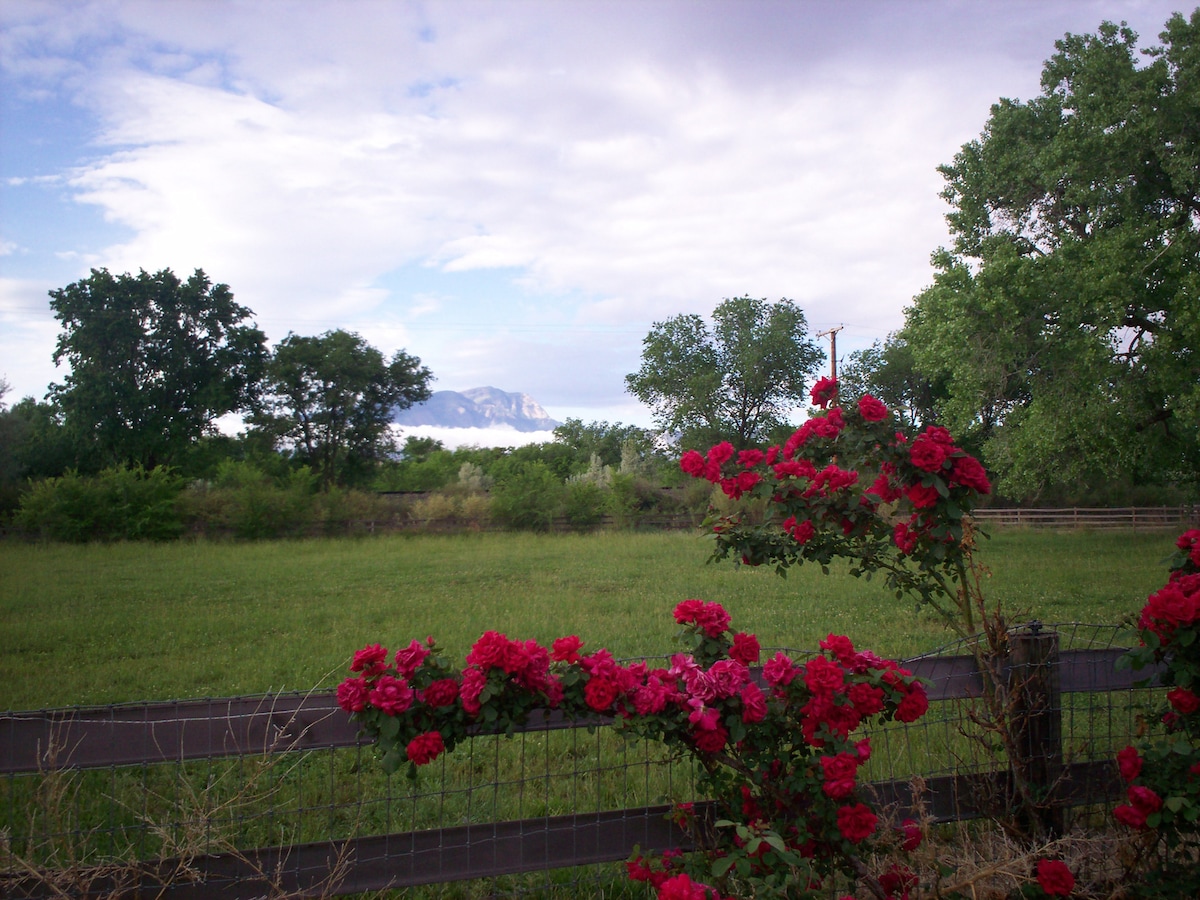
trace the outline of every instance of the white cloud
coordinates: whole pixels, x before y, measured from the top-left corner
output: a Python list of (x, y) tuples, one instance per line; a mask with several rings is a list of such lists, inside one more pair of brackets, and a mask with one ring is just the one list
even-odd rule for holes
[(0, 377), (9, 383), (11, 390), (5, 401), (14, 402), (28, 395), (42, 400), (51, 382), (62, 379), (66, 372), (56, 368), (51, 358), (59, 330), (58, 324), (49, 313), (47, 295), (52, 286), (35, 280), (0, 277)]
[(446, 448), (452, 450), (462, 447), (516, 447), (534, 443), (543, 443), (553, 441), (555, 436), (552, 431), (521, 432), (510, 428), (449, 428), (437, 426), (422, 425), (399, 427), (394, 428), (401, 445), (407, 437), (430, 438), (441, 441)]

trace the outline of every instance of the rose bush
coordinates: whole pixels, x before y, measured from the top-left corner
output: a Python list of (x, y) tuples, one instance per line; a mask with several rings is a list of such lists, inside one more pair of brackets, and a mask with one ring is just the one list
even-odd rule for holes
[[(512, 731), (537, 710), (557, 709), (572, 718), (606, 715), (619, 730), (633, 737), (658, 740), (695, 757), (699, 764), (699, 789), (714, 801), (715, 821), (697, 823), (687, 808), (680, 811), (682, 823), (692, 828), (702, 852), (631, 861), (630, 876), (653, 884), (661, 897), (714, 897), (732, 890), (757, 895), (815, 890), (837, 871), (874, 882), (862, 861), (880, 829), (880, 817), (859, 791), (858, 771), (871, 754), (870, 741), (854, 737), (861, 724), (871, 720), (916, 721), (928, 707), (924, 686), (910, 671), (855, 646), (847, 637), (830, 635), (820, 643), (822, 653), (804, 661), (777, 652), (756, 672), (762, 651), (754, 635), (732, 631), (729, 615), (719, 604), (687, 599), (673, 610), (684, 647), (663, 666), (619, 662), (604, 648), (587, 654), (577, 635), (557, 639), (549, 649), (488, 631), (473, 646), (461, 671), (450, 666), (433, 641), (414, 642), (394, 655), (375, 643), (357, 652), (336, 696), (379, 744), (385, 769), (395, 771), (407, 763), (410, 776), (475, 731)], [(921, 835), (909, 822), (902, 836), (906, 847), (915, 847)]]
[(836, 406), (837, 382), (823, 377), (812, 390), (813, 403), (821, 408), (781, 445), (737, 451), (728, 443), (717, 444), (704, 453), (687, 450), (679, 462), (684, 473), (713, 482), (732, 500), (750, 496), (768, 501), (765, 521), (752, 522), (739, 512), (707, 520), (716, 540), (715, 559), (732, 558), (750, 565), (773, 564), (782, 574), (790, 566), (812, 561), (826, 568), (836, 557), (851, 560), (851, 574), (869, 576), (882, 571), (899, 596), (913, 596), (934, 609), (963, 638), (973, 635), (982, 613), (982, 597), (972, 591), (970, 554), (973, 540), (964, 518), (990, 487), (986, 472), (975, 458), (956, 445), (947, 429), (932, 425), (912, 438), (898, 431), (893, 416), (883, 403), (868, 395), (845, 407)]
[(1125, 801), (1112, 811), (1118, 822), (1140, 834), (1153, 877), (1147, 882), (1151, 889), (1162, 880), (1165, 896), (1180, 889), (1200, 892), (1200, 869), (1193, 860), (1200, 847), (1200, 697), (1200, 536), (1200, 529), (1191, 529), (1178, 538), (1167, 584), (1150, 595), (1137, 620), (1138, 644), (1117, 665), (1139, 670), (1158, 663), (1160, 683), (1168, 688), (1163, 706), (1152, 716), (1155, 726), (1146, 737), (1116, 754), (1117, 768), (1126, 786)]

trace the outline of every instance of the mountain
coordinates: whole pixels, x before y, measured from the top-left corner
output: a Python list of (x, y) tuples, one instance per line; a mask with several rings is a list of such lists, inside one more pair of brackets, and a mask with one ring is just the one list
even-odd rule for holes
[(449, 391), (435, 391), (427, 402), (394, 413), (393, 421), (400, 426), (414, 426), (425, 425), (456, 428), (491, 428), (508, 427), (520, 432), (549, 431), (562, 424), (548, 416), (543, 408), (529, 395), (522, 393), (510, 393), (491, 387), (480, 387), (461, 392)]

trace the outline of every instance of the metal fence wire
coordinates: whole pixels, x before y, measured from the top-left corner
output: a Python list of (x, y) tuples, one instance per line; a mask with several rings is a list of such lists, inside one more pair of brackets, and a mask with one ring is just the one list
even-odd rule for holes
[[(629, 741), (602, 723), (579, 727), (553, 718), (512, 736), (478, 735), (422, 770), (416, 780), (383, 774), (374, 747), (363, 742), (330, 693), (12, 712), (0, 717), (0, 894), (16, 897), (121, 893), (176, 897), (349, 894), (405, 887), (407, 896), (642, 896), (645, 889), (626, 880), (621, 864), (636, 844), (645, 850), (687, 845), (687, 837), (666, 818), (671, 804), (698, 800), (694, 766), (655, 742)], [(863, 774), (879, 802), (946, 820), (977, 815), (985, 803), (971, 777), (1005, 764), (964, 734), (977, 706), (979, 678), (961, 644), (904, 663), (930, 680), (930, 711), (912, 726), (894, 723), (865, 731), (873, 750)], [(1131, 635), (1115, 627), (1068, 624), (1036, 627), (1037, 635), (1053, 635), (1057, 646), (1048, 663), (1053, 689), (1040, 711), (1058, 722), (1057, 788), (1075, 816), (1110, 801), (1115, 783), (1112, 756), (1132, 739), (1138, 714), (1154, 696), (1112, 667)]]

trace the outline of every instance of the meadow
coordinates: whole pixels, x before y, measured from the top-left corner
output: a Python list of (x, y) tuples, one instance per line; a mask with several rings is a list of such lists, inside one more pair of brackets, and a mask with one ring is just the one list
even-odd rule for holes
[[(897, 658), (928, 651), (951, 640), (944, 627), (888, 593), (883, 584), (806, 566), (781, 579), (773, 570), (707, 563), (709, 540), (694, 532), (616, 532), (580, 534), (479, 533), (237, 543), (209, 541), (75, 545), (0, 543), (0, 710), (253, 694), (273, 690), (331, 689), (343, 676), (353, 651), (377, 640), (392, 649), (429, 634), (459, 659), (485, 629), (547, 643), (564, 634), (579, 634), (591, 649), (606, 645), (617, 657), (657, 656), (674, 650), (672, 607), (689, 596), (719, 601), (731, 612), (735, 628), (757, 633), (764, 647), (811, 649), (829, 632), (849, 634), (858, 645)], [(1174, 533), (1066, 532), (996, 529), (979, 554), (992, 573), (986, 589), (1019, 621), (1115, 623), (1139, 610), (1146, 595), (1164, 582)]]

